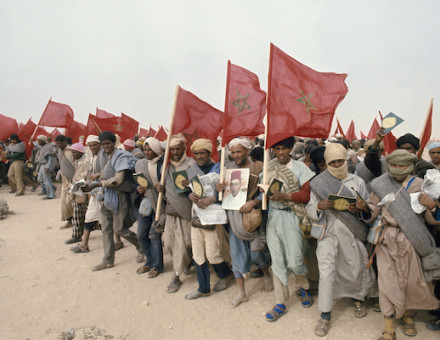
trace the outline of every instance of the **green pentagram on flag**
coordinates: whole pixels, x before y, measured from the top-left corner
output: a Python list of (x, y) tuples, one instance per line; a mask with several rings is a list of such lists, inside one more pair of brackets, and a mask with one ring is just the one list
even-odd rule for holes
[(195, 129), (192, 134), (183, 132), (183, 134), (187, 141), (187, 144), (190, 145), (196, 140), (199, 139), (198, 132), (197, 134), (197, 129)]
[(123, 129), (122, 125), (119, 123), (117, 125), (113, 125), (114, 127), (114, 131), (117, 132), (121, 132)]
[(298, 102), (305, 104), (306, 109), (309, 114), (310, 112), (310, 110), (317, 110), (317, 109), (311, 102), (311, 98), (312, 100), (313, 93), (306, 95), (305, 94), (302, 89), (300, 89), (301, 97), (295, 100)]
[(251, 109), (251, 106), (247, 103), (247, 99), (248, 99), (250, 95), (248, 92), (248, 94), (244, 96), (240, 96), (240, 94), (238, 90), (237, 91), (237, 99), (232, 102), (232, 105), (238, 108), (238, 114), (240, 115), (243, 111), (244, 110)]

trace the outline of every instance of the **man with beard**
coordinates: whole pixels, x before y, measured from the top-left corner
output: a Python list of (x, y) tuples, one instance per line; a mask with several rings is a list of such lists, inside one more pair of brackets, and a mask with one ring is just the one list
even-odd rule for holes
[[(249, 155), (251, 148), (249, 141), (245, 139), (235, 138), (229, 143), (229, 147), (233, 161), (226, 164), (226, 169), (250, 169), (250, 175), (246, 200), (246, 203), (241, 206), (239, 210), (227, 210), (227, 214), (230, 227), (229, 234), (229, 242), (231, 250), (232, 266), (233, 273), (237, 284), (238, 292), (234, 299), (230, 303), (233, 309), (242, 303), (248, 301), (244, 281), (243, 275), (249, 272), (252, 265), (255, 264), (262, 270), (264, 277), (263, 292), (269, 292), (273, 290), (272, 278), (269, 271), (270, 255), (268, 249), (260, 240), (259, 229), (249, 233), (243, 226), (243, 214), (249, 213), (257, 206), (261, 205), (261, 198), (258, 194), (257, 186), (262, 168), (263, 164), (259, 161), (251, 162)], [(224, 191), (224, 184), (219, 183), (216, 187), (219, 192)], [(239, 181), (238, 189), (234, 190), (239, 191), (241, 185), (241, 181)], [(231, 195), (233, 195), (233, 189), (231, 184)]]

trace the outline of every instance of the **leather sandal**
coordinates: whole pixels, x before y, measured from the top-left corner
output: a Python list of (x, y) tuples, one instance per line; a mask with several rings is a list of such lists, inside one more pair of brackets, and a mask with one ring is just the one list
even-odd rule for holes
[(330, 320), (320, 319), (317, 324), (315, 328), (314, 333), (318, 336), (322, 337), (326, 335), (327, 335), (328, 332), (330, 327)]
[(92, 271), (98, 271), (114, 267), (114, 264), (100, 263), (102, 264), (97, 265), (92, 268)]
[(387, 332), (383, 332), (383, 335), (377, 340), (396, 340), (396, 336), (394, 332), (393, 334)]
[(87, 253), (89, 252), (89, 248), (88, 247), (84, 247), (80, 244), (76, 245), (76, 246), (71, 248), (70, 250), (74, 253)]
[[(401, 330), (406, 336), (413, 337), (417, 335), (417, 332), (415, 324), (411, 317), (403, 317), (402, 320)], [(406, 321), (404, 320), (405, 318), (406, 320)]]
[(144, 265), (140, 267), (139, 267), (136, 272), (138, 274), (142, 274), (150, 271), (150, 266), (146, 266)]
[(154, 278), (156, 277), (160, 274), (156, 267), (154, 267), (149, 271), (148, 276), (148, 278)]
[(287, 313), (287, 309), (285, 305), (277, 304), (272, 309), (272, 310), (266, 313), (266, 319), (268, 322), (272, 322), (278, 320), (279, 318)]

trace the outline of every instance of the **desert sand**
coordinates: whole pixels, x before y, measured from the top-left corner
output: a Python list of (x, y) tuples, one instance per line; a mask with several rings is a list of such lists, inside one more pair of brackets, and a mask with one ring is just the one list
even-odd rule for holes
[[(194, 267), (189, 276), (184, 276), (181, 290), (174, 294), (165, 293), (165, 289), (172, 276), (170, 256), (165, 255), (165, 272), (154, 279), (148, 279), (146, 275), (135, 274), (139, 264), (135, 262), (136, 249), (126, 241), (124, 248), (116, 252), (115, 268), (93, 273), (90, 268), (100, 262), (103, 254), (100, 230), (92, 233), (89, 246), (91, 252), (84, 254), (73, 254), (64, 242), (71, 236), (71, 230), (60, 230), (60, 199), (42, 200), (40, 196), (27, 190), (25, 196), (17, 197), (8, 193), (10, 188), (4, 185), (0, 189), (0, 198), (4, 198), (15, 213), (0, 222), (0, 339), (63, 339), (63, 333), (73, 329), (76, 339), (303, 339), (318, 339), (313, 330), (320, 313), (317, 309), (317, 296), (313, 306), (308, 309), (302, 308), (298, 297), (293, 293), (287, 304), (289, 312), (276, 322), (268, 323), (263, 316), (274, 304), (274, 293), (261, 293), (262, 279), (246, 278), (249, 301), (232, 310), (228, 304), (236, 294), (235, 284), (223, 292), (213, 294), (209, 297), (191, 301), (184, 300), (184, 296), (198, 287)], [(321, 339), (377, 339), (381, 334), (383, 325), (381, 314), (373, 311), (372, 301), (368, 301), (368, 315), (362, 319), (355, 319), (351, 300), (346, 299), (337, 302), (332, 313), (332, 323), (328, 336)], [(439, 339), (440, 333), (427, 330), (424, 323), (431, 318), (426, 311), (417, 311), (415, 318), (419, 334), (416, 339)], [(406, 339), (396, 322), (398, 339)], [(295, 284), (291, 276), (290, 287), (291, 293), (295, 291)], [(211, 275), (211, 286), (218, 279)], [(136, 231), (136, 225), (131, 229)]]

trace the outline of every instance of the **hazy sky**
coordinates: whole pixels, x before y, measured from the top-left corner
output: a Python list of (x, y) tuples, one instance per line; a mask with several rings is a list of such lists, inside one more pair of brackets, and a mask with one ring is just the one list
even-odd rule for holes
[(440, 19), (440, 1), (374, 0), (367, 1), (341, 0), (304, 1), (210, 0), (189, 1), (183, 0), (168, 1), (64, 0), (1, 0), (0, 5), (0, 113), (24, 122), (30, 117), (38, 121), (49, 99), (70, 105), (74, 111), (76, 120), (86, 123), (88, 112), (95, 113), (96, 106), (114, 114), (125, 113), (139, 120), (142, 127), (149, 127), (150, 123), (168, 125), (176, 84), (180, 85), (222, 111), (224, 107), (227, 59), (258, 74), (263, 90), (267, 85), (269, 47), (270, 41), (299, 61), (318, 71), (348, 73), (347, 83), (349, 92), (336, 111), (344, 130), (354, 118), (358, 134), (360, 129), (367, 133), (378, 110), (385, 114), (391, 111), (406, 120), (395, 130), (397, 136), (409, 131), (419, 136), (430, 98), (434, 97), (434, 136), (440, 137)]

